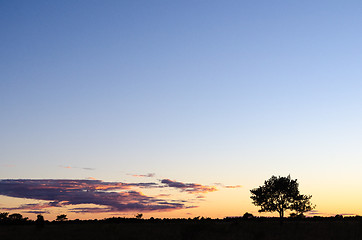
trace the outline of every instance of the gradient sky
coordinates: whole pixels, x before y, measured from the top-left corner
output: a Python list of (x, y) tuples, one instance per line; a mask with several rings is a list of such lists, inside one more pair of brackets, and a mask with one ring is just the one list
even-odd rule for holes
[[(47, 179), (53, 185), (60, 179), (86, 180), (94, 179), (109, 183), (154, 183), (155, 188), (141, 188), (132, 184), (132, 191), (153, 197), (160, 196), (170, 203), (183, 202), (188, 207), (166, 211), (145, 211), (145, 217), (192, 217), (197, 216), (214, 217), (237, 216), (247, 211), (257, 215), (258, 208), (252, 205), (249, 190), (261, 185), (272, 175), (290, 176), (299, 180), (301, 193), (313, 195), (312, 202), (318, 205), (313, 214), (325, 215), (346, 214), (362, 214), (362, 147), (362, 30), (362, 3), (358, 1), (201, 1), (91, 1), (36, 1), (0, 0), (0, 184), (7, 185), (6, 178), (14, 185), (18, 179), (28, 179), (27, 184), (39, 184), (30, 181)], [(26, 195), (10, 193), (1, 188), (0, 211), (21, 212), (33, 219), (37, 216), (16, 208), (38, 204), (48, 220), (65, 211), (71, 218), (100, 218), (115, 215), (132, 216), (143, 209), (101, 213), (90, 211), (77, 215), (68, 208), (87, 208), (82, 205), (46, 206), (50, 199), (24, 199)], [(165, 186), (165, 179), (184, 184), (199, 184), (203, 187), (214, 187), (218, 190), (196, 195), (181, 188)], [(243, 187), (225, 188), (239, 185)]]

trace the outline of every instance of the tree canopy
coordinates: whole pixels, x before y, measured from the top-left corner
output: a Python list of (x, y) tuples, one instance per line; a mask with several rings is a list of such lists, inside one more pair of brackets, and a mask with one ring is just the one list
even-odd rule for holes
[(260, 207), (259, 212), (278, 212), (280, 217), (283, 218), (286, 210), (296, 211), (298, 214), (303, 215), (303, 213), (311, 210), (315, 207), (311, 204), (310, 200), (312, 196), (310, 195), (304, 195), (300, 194), (298, 189), (299, 185), (296, 178), (294, 181), (289, 175), (286, 177), (280, 177), (273, 176), (269, 179), (265, 181), (263, 185), (249, 191), (252, 193), (251, 199), (253, 200), (253, 204)]

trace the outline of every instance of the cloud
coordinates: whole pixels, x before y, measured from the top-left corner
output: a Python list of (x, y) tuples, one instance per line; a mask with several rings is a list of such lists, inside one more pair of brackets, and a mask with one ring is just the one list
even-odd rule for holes
[(165, 184), (165, 186), (179, 189), (182, 191), (184, 191), (191, 194), (196, 194), (212, 192), (217, 191), (217, 188), (214, 186), (209, 186), (193, 183), (184, 183), (167, 179), (163, 179), (162, 178), (161, 183)]
[(47, 179), (39, 180), (19, 179), (17, 180), (0, 180), (0, 194), (11, 197), (24, 198), (39, 200), (52, 201), (48, 205), (30, 204), (20, 206), (18, 209), (29, 210), (38, 210), (44, 208), (50, 208), (56, 206), (62, 206), (84, 204), (93, 204), (105, 207), (104, 212), (147, 211), (168, 211), (178, 209), (186, 208), (185, 204), (180, 201), (167, 201), (154, 197), (147, 196), (138, 191), (131, 190), (132, 187), (146, 187), (155, 186), (155, 183), (133, 183), (111, 182), (103, 182), (99, 180), (65, 180)]
[(132, 176), (135, 177), (146, 177), (150, 178), (155, 177), (155, 173), (150, 173), (146, 174), (138, 174), (140, 175), (136, 174), (127, 174)]
[(132, 187), (130, 186), (134, 187), (147, 188), (159, 188), (162, 186), (159, 186), (159, 184), (151, 182), (147, 182), (149, 183), (126, 183), (126, 185)]
[(348, 213), (341, 213), (337, 215), (348, 216), (355, 216), (358, 214)]
[(95, 170), (95, 168), (83, 167), (78, 167), (64, 166), (60, 165), (59, 167), (67, 169), (76, 169), (91, 170)]
[(91, 180), (97, 180), (97, 179), (93, 177), (89, 177), (86, 179)]
[(167, 197), (171, 196), (171, 194), (158, 194), (157, 197)]
[(223, 186), (226, 188), (233, 188), (231, 189), (236, 188), (242, 188), (242, 186), (240, 185), (232, 185), (230, 186)]
[(2, 208), (2, 209), (11, 211), (12, 210), (33, 210), (37, 211), (48, 208), (60, 206), (58, 202), (57, 203), (51, 202), (50, 203), (40, 204), (25, 204), (18, 206), (20, 207), (6, 208)]
[(334, 213), (330, 213), (320, 212), (316, 210), (312, 210), (305, 213), (307, 214), (305, 215), (310, 216), (328, 216), (332, 217), (337, 215), (348, 216), (355, 216), (358, 214), (348, 213), (337, 213), (339, 214)]
[(106, 208), (94, 207), (92, 208), (73, 208), (69, 210), (69, 212), (78, 213), (98, 213), (111, 212), (111, 208)]
[[(11, 197), (48, 201), (44, 203), (25, 204), (12, 208), (1, 208), (7, 210), (15, 210), (33, 212), (50, 211), (52, 208), (67, 207), (71, 212), (84, 213), (113, 212), (111, 213), (127, 212), (168, 211), (180, 209), (194, 208), (199, 206), (189, 206), (196, 201), (205, 201), (203, 194), (219, 190), (214, 186), (210, 186), (194, 183), (185, 183), (178, 181), (167, 179), (161, 179), (156, 182), (138, 182), (134, 183), (116, 182), (106, 182), (90, 177), (87, 179), (80, 180), (74, 179), (6, 179), (0, 180), (0, 195)], [(195, 199), (186, 198), (181, 200), (179, 195), (173, 197), (172, 192), (165, 194), (166, 193), (153, 194), (151, 197), (144, 194), (139, 190), (144, 189), (154, 189), (162, 192), (166, 190), (165, 188), (174, 188), (189, 194), (196, 194)], [(96, 207), (86, 207), (78, 206), (81, 204), (92, 204)], [(226, 188), (236, 188), (242, 186), (227, 186), (221, 185)], [(144, 176), (150, 177), (154, 176), (152, 172)]]
[(40, 211), (42, 210), (36, 210), (32, 211), (26, 211), (23, 213), (37, 214), (46, 214), (50, 213), (50, 212), (46, 210)]
[(59, 167), (67, 169), (72, 169), (72, 167), (68, 166), (59, 166)]
[(348, 213), (337, 213), (339, 214), (333, 213), (326, 213), (315, 211), (310, 211), (305, 214), (308, 216), (313, 216), (317, 215), (326, 216), (332, 216), (332, 217), (337, 215), (346, 216), (355, 216), (358, 214)]
[(313, 210), (309, 211), (305, 214), (308, 215), (323, 215), (321, 214), (325, 215), (325, 213), (320, 212), (316, 210)]
[(224, 188), (234, 189), (235, 188), (242, 188), (242, 185), (225, 185), (221, 183), (214, 183), (214, 184)]

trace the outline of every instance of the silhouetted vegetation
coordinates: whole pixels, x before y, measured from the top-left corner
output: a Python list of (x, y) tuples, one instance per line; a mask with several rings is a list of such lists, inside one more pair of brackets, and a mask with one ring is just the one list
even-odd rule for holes
[(68, 219), (67, 216), (68, 215), (62, 214), (60, 215), (58, 215), (56, 219), (56, 221), (66, 221)]
[(0, 221), (2, 221), (6, 220), (9, 214), (9, 212), (3, 212), (1, 213), (0, 214)]
[(254, 217), (253, 214), (246, 212), (243, 216), (244, 219), (249, 219)]
[(140, 213), (136, 215), (135, 218), (138, 219), (142, 219), (143, 215), (143, 214)]
[(40, 214), (36, 216), (38, 217), (37, 218), (35, 222), (37, 227), (39, 228), (43, 228), (44, 226), (45, 220), (44, 222), (44, 217)]
[(253, 200), (253, 204), (261, 208), (258, 212), (278, 212), (280, 217), (283, 218), (286, 210), (296, 211), (298, 215), (302, 215), (306, 212), (310, 211), (315, 207), (311, 204), (310, 200), (312, 196), (310, 195), (304, 195), (300, 194), (298, 189), (299, 185), (296, 179), (292, 180), (289, 175), (286, 177), (280, 177), (273, 176), (268, 180), (265, 181), (263, 186), (250, 190), (252, 194), (251, 199)]
[[(116, 239), (151, 240), (155, 239), (164, 240), (168, 239), (180, 240), (205, 239), (209, 240), (220, 239), (237, 239), (250, 240), (254, 239), (265, 240), (286, 239), (305, 240), (309, 239), (322, 240), (342, 239), (345, 240), (358, 240), (362, 239), (362, 218), (357, 216), (355, 217), (343, 217), (341, 214), (334, 217), (303, 217), (305, 218), (293, 217), (285, 218), (283, 224), (280, 224), (279, 218), (256, 217), (249, 213), (245, 213), (242, 217), (230, 217), (222, 219), (215, 219), (200, 217), (201, 216), (186, 219), (150, 218), (151, 219), (114, 217), (101, 220), (89, 220), (47, 221), (39, 214), (35, 221), (27, 219), (21, 222), (8, 221), (10, 215), (0, 214), (0, 216), (5, 216), (0, 222), (0, 239), (4, 240), (11, 239), (15, 240), (34, 239), (42, 240), (49, 239), (56, 240), (73, 239), (77, 240), (84, 239), (88, 240), (103, 239)], [(43, 227), (39, 228), (38, 222), (44, 221)]]

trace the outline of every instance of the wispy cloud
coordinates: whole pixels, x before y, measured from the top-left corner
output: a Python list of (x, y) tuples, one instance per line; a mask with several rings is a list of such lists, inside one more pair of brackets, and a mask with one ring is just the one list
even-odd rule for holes
[(356, 216), (356, 214), (352, 213), (331, 213), (321, 212), (317, 210), (311, 210), (306, 213), (307, 216), (332, 216), (332, 217), (337, 215), (346, 216)]
[(134, 177), (138, 177), (149, 178), (155, 177), (155, 173), (149, 173), (147, 174), (128, 174), (126, 175), (130, 175)]
[(337, 215), (348, 216), (355, 216), (358, 214), (348, 213), (340, 213)]
[(231, 189), (238, 188), (242, 188), (242, 185), (225, 185), (221, 183), (214, 183), (214, 184), (223, 188), (227, 188)]
[(242, 186), (240, 185), (227, 185), (223, 187), (227, 188), (242, 188)]
[(111, 212), (111, 208), (106, 208), (94, 207), (92, 208), (73, 208), (69, 210), (69, 212), (78, 213), (98, 213)]
[(57, 201), (56, 203), (52, 202), (49, 202), (51, 203), (37, 204), (39, 203), (33, 204), (25, 204), (21, 205), (18, 207), (6, 208), (2, 208), (2, 209), (11, 211), (12, 210), (28, 210), (41, 211), (39, 210), (55, 207), (61, 206), (60, 205)]
[(46, 214), (51, 213), (49, 211), (45, 210), (35, 210), (31, 211), (24, 211), (24, 213), (37, 214)]
[(79, 167), (65, 166), (60, 165), (59, 167), (61, 168), (70, 169), (76, 169), (91, 170), (95, 170), (95, 168), (83, 167)]
[(157, 197), (167, 197), (171, 196), (171, 194), (158, 194)]
[(310, 216), (315, 215), (325, 215), (325, 213), (320, 212), (316, 210), (312, 210), (310, 211), (309, 211), (305, 214), (308, 215), (312, 215)]
[(71, 169), (73, 168), (69, 166), (59, 166), (60, 168)]
[(165, 186), (179, 189), (179, 190), (184, 191), (191, 194), (196, 194), (212, 192), (217, 191), (217, 188), (214, 186), (209, 186), (193, 183), (186, 183), (175, 181), (168, 179), (163, 179), (162, 178), (161, 183), (165, 184)]

